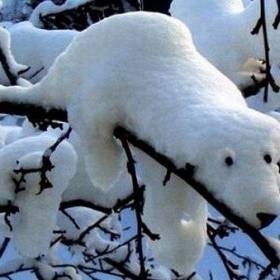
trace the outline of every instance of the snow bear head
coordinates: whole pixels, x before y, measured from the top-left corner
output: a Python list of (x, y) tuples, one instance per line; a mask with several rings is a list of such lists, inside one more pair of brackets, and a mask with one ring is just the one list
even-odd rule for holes
[[(191, 141), (187, 141), (189, 146), (191, 159), (190, 163), (196, 166), (194, 175), (197, 180), (201, 182), (220, 200), (226, 204), (238, 215), (257, 228), (264, 227), (270, 224), (274, 219), (278, 212), (280, 204), (280, 127), (277, 121), (267, 116), (245, 107), (243, 110), (236, 110), (225, 108), (212, 108), (208, 111), (200, 112), (200, 117), (208, 120), (203, 128), (203, 122), (200, 122), (200, 127), (197, 127), (198, 133), (193, 133)], [(200, 148), (194, 153), (190, 151), (196, 148), (193, 145)], [(213, 126), (209, 125), (213, 120)]]

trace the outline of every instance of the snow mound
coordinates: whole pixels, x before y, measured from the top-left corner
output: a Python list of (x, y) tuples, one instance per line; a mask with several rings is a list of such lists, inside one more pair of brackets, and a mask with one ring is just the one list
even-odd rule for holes
[[(30, 22), (27, 21), (15, 24), (8, 29), (11, 39), (11, 50), (16, 60), (23, 65), (26, 65), (31, 68), (21, 76), (33, 83), (35, 83), (42, 79), (47, 73), (57, 56), (63, 52), (78, 32), (73, 30), (45, 30), (34, 27)], [(4, 74), (0, 72), (0, 80), (1, 84), (9, 84)]]
[(24, 256), (35, 257), (45, 253), (48, 249), (52, 234), (56, 224), (56, 217), (63, 191), (66, 189), (70, 180), (74, 175), (75, 171), (76, 158), (76, 154), (71, 145), (66, 142), (61, 143), (50, 158), (54, 168), (46, 173), (47, 177), (52, 184), (52, 188), (45, 189), (40, 193), (41, 188), (40, 183), (41, 177), (39, 172), (28, 172), (25, 176), (18, 189), (16, 187), (15, 181), (19, 182), (22, 172), (15, 173), (14, 170), (29, 170), (41, 168), (42, 162), (42, 158), (44, 151), (52, 145), (57, 139), (53, 137), (43, 136), (34, 136), (21, 139), (10, 144), (4, 147), (0, 150), (0, 163), (2, 161), (0, 194), (1, 200), (9, 200), (19, 207), (19, 213), (12, 217), (13, 237), (17, 250)]

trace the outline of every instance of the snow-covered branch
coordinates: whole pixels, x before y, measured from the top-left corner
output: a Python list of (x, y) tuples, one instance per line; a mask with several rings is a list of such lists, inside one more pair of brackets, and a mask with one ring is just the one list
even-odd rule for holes
[(30, 19), (33, 24), (38, 27), (48, 29), (69, 29), (82, 30), (86, 28), (90, 25), (101, 20), (106, 17), (115, 14), (123, 13), (127, 10), (140, 10), (140, 3), (136, 0), (131, 0), (125, 1), (128, 7), (123, 5), (123, 1), (119, 0), (108, 0), (104, 1), (88, 0), (80, 0), (75, 2), (67, 0), (64, 4), (60, 5), (56, 5), (49, 1), (41, 3), (33, 12)]
[(0, 62), (5, 74), (8, 79), (9, 83), (9, 85), (17, 85), (21, 83), (20, 75), (29, 70), (29, 67), (21, 64), (17, 63), (11, 51), (10, 46), (11, 45), (10, 40), (10, 35), (8, 31), (1, 27), (0, 30)]
[(65, 111), (59, 109), (45, 108), (42, 106), (31, 104), (25, 104), (13, 102), (7, 102), (3, 101), (5, 102), (0, 102), (0, 112), (3, 114), (16, 115), (21, 116), (25, 116), (29, 119), (31, 123), (38, 125), (41, 129), (45, 130), (49, 125), (53, 125), (56, 127), (60, 125), (56, 122), (63, 122), (67, 121), (67, 115)]

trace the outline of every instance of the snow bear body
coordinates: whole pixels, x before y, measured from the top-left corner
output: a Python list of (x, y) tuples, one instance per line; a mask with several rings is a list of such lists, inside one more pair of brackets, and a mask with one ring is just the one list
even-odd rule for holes
[[(79, 34), (51, 68), (49, 74), (38, 84), (29, 88), (13, 87), (0, 89), (0, 100), (7, 100), (40, 104), (46, 107), (62, 108), (67, 110), (70, 124), (79, 135), (84, 151), (87, 172), (93, 184), (105, 190), (109, 188), (116, 180), (120, 171), (126, 168), (123, 151), (113, 137), (114, 128), (120, 124), (170, 158), (179, 169), (189, 163), (195, 166), (195, 178), (204, 184), (218, 198), (249, 223), (257, 227), (265, 225), (258, 214), (262, 213), (276, 215), (280, 204), (278, 162), (280, 158), (280, 127), (276, 120), (248, 108), (238, 89), (222, 74), (196, 51), (189, 32), (183, 23), (175, 19), (155, 13), (136, 12), (113, 16), (94, 25)], [(164, 189), (162, 185), (163, 170), (156, 168), (152, 161), (144, 157), (143, 168), (143, 180), (147, 187), (148, 196), (145, 214), (149, 224), (160, 229), (161, 239), (155, 248), (156, 254), (161, 262), (186, 274), (190, 273), (201, 254), (205, 243), (206, 210), (205, 201), (180, 180), (173, 178)], [(141, 153), (137, 153), (136, 157), (140, 161)], [(196, 239), (187, 239), (188, 234)], [(189, 250), (191, 245), (194, 251)]]

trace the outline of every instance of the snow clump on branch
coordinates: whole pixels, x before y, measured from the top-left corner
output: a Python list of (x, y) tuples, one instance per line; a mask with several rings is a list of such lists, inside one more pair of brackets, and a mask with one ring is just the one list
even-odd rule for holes
[(19, 212), (15, 215), (11, 215), (11, 226), (12, 230), (11, 235), (17, 249), (21, 255), (29, 257), (36, 257), (47, 252), (56, 224), (56, 218), (60, 203), (62, 198), (62, 194), (67, 187), (76, 170), (76, 153), (70, 144), (66, 142), (60, 144), (51, 156), (51, 163), (54, 167), (45, 173), (52, 187), (42, 190), (40, 171), (31, 171), (41, 168), (44, 151), (48, 149), (51, 145), (55, 143), (56, 138), (44, 135), (38, 136), (27, 137), (13, 142), (3, 147), (0, 151), (1, 172), (0, 177), (0, 193), (1, 205), (8, 201), (19, 208)]
[[(78, 32), (73, 30), (47, 30), (36, 28), (30, 22), (26, 21), (11, 26), (8, 30), (10, 34), (11, 40), (10, 47), (16, 61), (24, 65), (27, 65), (31, 68), (21, 76), (25, 78), (30, 82), (35, 83), (42, 79), (47, 73), (57, 56), (63, 52)], [(10, 84), (1, 69), (0, 76), (0, 83), (6, 85)]]

